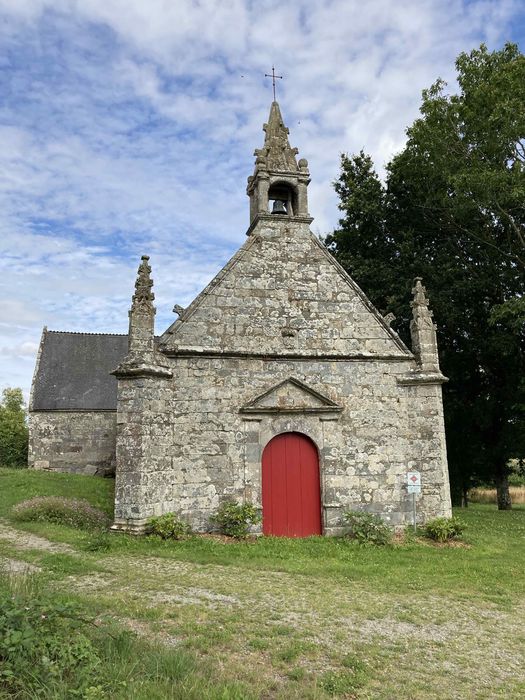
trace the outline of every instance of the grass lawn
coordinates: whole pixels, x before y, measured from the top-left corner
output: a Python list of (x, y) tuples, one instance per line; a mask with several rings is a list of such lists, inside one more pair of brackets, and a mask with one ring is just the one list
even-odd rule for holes
[(9, 517), (12, 505), (33, 495), (64, 495), (83, 498), (110, 513), (113, 481), (89, 477), (0, 469), (0, 556), (39, 567), (38, 585), (58, 597), (80, 601), (88, 611), (134, 633), (126, 648), (106, 651), (114, 672), (127, 680), (121, 691), (112, 690), (111, 698), (221, 698), (225, 700), (257, 698), (317, 699), (336, 698), (404, 699), (525, 698), (525, 505), (508, 512), (498, 512), (494, 506), (477, 504), (456, 513), (468, 524), (464, 546), (438, 547), (417, 539), (384, 548), (362, 547), (342, 539), (320, 538), (301, 540), (261, 538), (254, 542), (227, 543), (211, 538), (194, 537), (179, 543), (115, 534), (100, 536), (60, 526), (15, 522)]

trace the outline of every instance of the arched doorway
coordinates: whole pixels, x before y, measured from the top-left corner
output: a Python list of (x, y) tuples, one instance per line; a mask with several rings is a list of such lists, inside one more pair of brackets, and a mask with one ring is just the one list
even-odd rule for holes
[(262, 485), (263, 533), (267, 535), (294, 537), (303, 537), (322, 534), (319, 463), (317, 448), (311, 440), (303, 434), (292, 432), (281, 434), (273, 438), (265, 447), (262, 457)]

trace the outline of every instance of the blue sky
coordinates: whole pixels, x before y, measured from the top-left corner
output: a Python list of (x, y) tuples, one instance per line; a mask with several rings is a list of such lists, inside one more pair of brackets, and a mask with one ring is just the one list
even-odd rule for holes
[(310, 207), (315, 233), (326, 233), (338, 223), (337, 201), (331, 183), (337, 176), (340, 152), (371, 152), (379, 169), (403, 146), (405, 129), (417, 115), (421, 92), (439, 76), (454, 84), (454, 61), (458, 53), (477, 47), (482, 41), (497, 49), (510, 39), (523, 46), (525, 4), (519, 0), (252, 0), (51, 0), (0, 0), (0, 288), (0, 386), (21, 386), (28, 395), (42, 325), (58, 330), (124, 333), (139, 255), (150, 254), (155, 283), (158, 333), (173, 321), (173, 304), (187, 305), (243, 242), (248, 222), (246, 179), (253, 169), (253, 149), (260, 146), (272, 96), (270, 81), (264, 77), (274, 63), (279, 74), (278, 97), (292, 143), (311, 164)]

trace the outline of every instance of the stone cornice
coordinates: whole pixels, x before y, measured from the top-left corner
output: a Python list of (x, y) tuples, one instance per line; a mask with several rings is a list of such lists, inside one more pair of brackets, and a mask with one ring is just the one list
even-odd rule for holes
[(240, 413), (245, 414), (312, 414), (342, 413), (343, 407), (321, 406), (319, 407), (244, 407), (238, 410)]
[(256, 226), (260, 221), (279, 221), (285, 223), (291, 222), (308, 224), (309, 225), (314, 221), (313, 217), (305, 216), (295, 216), (266, 213), (260, 213), (256, 214), (249, 227), (246, 233), (247, 237), (251, 234)]
[[(240, 413), (258, 414), (279, 413), (293, 414), (316, 413), (314, 414), (338, 413), (342, 412), (343, 407), (317, 390), (303, 382), (293, 377), (288, 377), (267, 389), (240, 408)], [(317, 401), (322, 405), (308, 405), (304, 403), (296, 406), (291, 403), (286, 404), (286, 395), (276, 399), (279, 403), (272, 405), (262, 405), (262, 403), (287, 385), (299, 390), (304, 400)]]
[(174, 375), (172, 372), (167, 366), (143, 362), (128, 362), (125, 361), (111, 373), (118, 378), (132, 378), (147, 377), (170, 378)]
[(228, 351), (214, 350), (202, 348), (189, 348), (175, 350), (161, 349), (158, 351), (167, 357), (174, 358), (190, 358), (194, 357), (216, 359), (216, 358), (237, 359), (271, 359), (287, 361), (289, 360), (326, 361), (348, 361), (371, 362), (383, 361), (388, 362), (414, 362), (413, 356), (401, 355), (359, 354), (337, 355), (333, 354), (297, 353), (259, 353), (244, 351)]
[(396, 377), (398, 385), (413, 385), (436, 384), (442, 384), (450, 381), (440, 372), (424, 372), (416, 370), (411, 374)]
[(50, 408), (46, 409), (29, 409), (28, 412), (31, 415), (45, 413), (109, 413), (116, 414), (117, 410), (116, 408), (112, 409), (100, 409), (94, 408), (90, 409), (80, 408)]

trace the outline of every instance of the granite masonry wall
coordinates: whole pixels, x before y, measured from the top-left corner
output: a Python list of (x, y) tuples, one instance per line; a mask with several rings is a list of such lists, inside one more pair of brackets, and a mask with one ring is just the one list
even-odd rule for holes
[[(406, 491), (406, 470), (419, 469), (422, 474), (425, 495), (418, 498), (420, 520), (450, 514), (443, 425), (440, 404), (440, 386), (403, 386), (396, 379), (406, 375), (408, 362), (285, 361), (257, 359), (199, 357), (172, 360), (173, 379), (162, 381), (151, 379), (121, 380), (119, 418), (119, 464), (116, 493), (116, 522), (140, 528), (149, 516), (174, 510), (188, 519), (196, 530), (207, 530), (210, 516), (223, 499), (250, 500), (261, 508), (261, 459), (263, 449), (272, 437), (283, 432), (296, 431), (309, 436), (318, 448), (320, 460), (321, 496), (325, 534), (338, 533), (344, 509), (361, 508), (381, 515), (394, 526), (403, 524), (411, 518), (411, 498)], [(291, 376), (343, 407), (339, 413), (315, 404), (305, 389), (301, 412), (297, 390), (289, 392), (294, 403), (286, 403), (286, 383), (272, 409), (272, 391), (258, 411), (257, 403), (244, 413), (242, 409), (258, 395)]]
[(35, 469), (43, 469), (52, 471), (69, 472), (92, 475), (108, 475), (115, 471), (116, 411), (34, 411), (29, 414), (30, 431), (29, 429), (29, 467)]
[[(377, 513), (393, 525), (402, 525), (411, 519), (412, 496), (406, 492), (406, 471), (417, 469), (422, 473), (423, 493), (418, 498), (419, 520), (451, 514), (441, 394), (441, 377), (436, 350), (433, 371), (424, 373), (419, 363), (357, 287), (309, 231), (308, 222), (267, 215), (260, 217), (246, 243), (211, 283), (160, 339), (159, 348), (140, 371), (145, 375), (126, 376), (125, 362), (119, 378), (118, 397), (115, 527), (140, 531), (150, 516), (172, 511), (184, 515), (198, 531), (210, 528), (210, 516), (224, 499), (249, 500), (261, 508), (261, 461), (263, 449), (273, 436), (293, 430), (311, 437), (319, 452), (323, 531), (329, 535), (340, 531), (344, 510), (358, 508)], [(424, 321), (414, 325), (414, 334), (431, 319), (420, 283), (416, 312)], [(156, 362), (165, 367), (163, 377), (150, 375)]]

